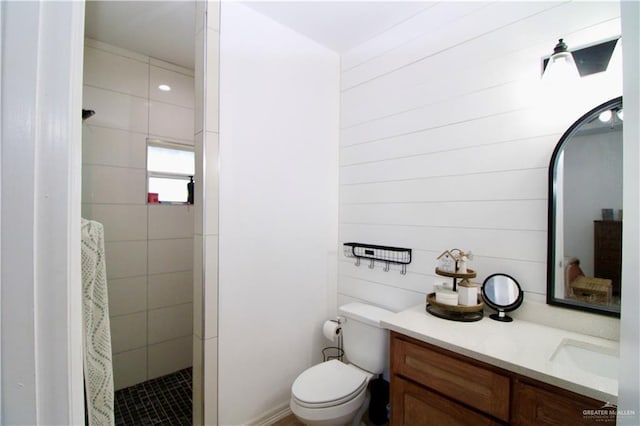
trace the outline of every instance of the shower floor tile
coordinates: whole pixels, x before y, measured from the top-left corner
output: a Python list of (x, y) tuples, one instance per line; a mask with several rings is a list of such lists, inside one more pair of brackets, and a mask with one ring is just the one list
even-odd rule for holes
[(188, 368), (171, 374), (116, 391), (114, 398), (115, 426), (180, 425), (191, 426), (192, 422), (192, 369)]

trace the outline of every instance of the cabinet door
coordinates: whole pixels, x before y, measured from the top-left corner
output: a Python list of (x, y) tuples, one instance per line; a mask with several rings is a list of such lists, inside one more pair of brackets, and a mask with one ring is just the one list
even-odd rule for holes
[(509, 377), (498, 373), (493, 369), (481, 365), (477, 362), (426, 344), (403, 338), (393, 333), (391, 348), (391, 369), (395, 373), (430, 388), (447, 397), (472, 407), (506, 422), (509, 422), (509, 407), (510, 381)]
[(435, 426), (452, 425), (469, 426), (500, 425), (497, 421), (465, 407), (449, 399), (397, 376), (391, 376), (391, 426)]
[(512, 424), (525, 426), (566, 425), (615, 425), (616, 420), (615, 415), (611, 416), (604, 414), (607, 410), (602, 408), (604, 404), (598, 401), (556, 388), (543, 389), (537, 385), (517, 381), (514, 386), (514, 396), (512, 410)]

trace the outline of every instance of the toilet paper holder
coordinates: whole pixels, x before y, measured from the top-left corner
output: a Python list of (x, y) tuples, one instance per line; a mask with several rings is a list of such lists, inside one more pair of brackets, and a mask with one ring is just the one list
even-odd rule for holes
[[(332, 346), (326, 347), (322, 349), (323, 358), (323, 362), (325, 362), (333, 359), (337, 359), (343, 361), (344, 354), (342, 334), (341, 332), (336, 333), (337, 342), (337, 346)], [(333, 322), (338, 326), (338, 330), (340, 330), (340, 327), (347, 319), (339, 316), (334, 319), (329, 320), (328, 322)]]

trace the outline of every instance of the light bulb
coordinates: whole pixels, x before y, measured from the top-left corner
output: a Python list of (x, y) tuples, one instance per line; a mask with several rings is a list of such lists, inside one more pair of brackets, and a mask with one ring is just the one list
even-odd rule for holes
[(606, 110), (599, 114), (599, 120), (604, 123), (608, 122), (611, 120), (612, 114), (611, 110)]
[(160, 84), (158, 87), (159, 90), (167, 92), (171, 90), (171, 87), (169, 85), (165, 84)]
[(623, 110), (621, 109), (619, 109), (616, 113), (617, 116), (622, 122), (624, 118), (623, 117), (624, 113), (623, 115)]
[(561, 38), (555, 47), (554, 52), (549, 59), (543, 75), (543, 81), (551, 84), (560, 86), (563, 84), (567, 84), (579, 79), (579, 75), (573, 56), (570, 51), (567, 50), (567, 46)]

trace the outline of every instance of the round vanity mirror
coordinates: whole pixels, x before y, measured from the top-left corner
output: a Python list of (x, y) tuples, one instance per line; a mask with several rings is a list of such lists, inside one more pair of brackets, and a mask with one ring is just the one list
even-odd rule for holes
[(490, 276), (485, 279), (482, 286), (482, 295), (485, 302), (488, 306), (498, 311), (498, 313), (491, 314), (489, 317), (497, 321), (510, 322), (514, 320), (504, 313), (517, 309), (521, 304), (523, 300), (523, 293), (519, 284), (513, 277), (505, 274), (498, 273)]

